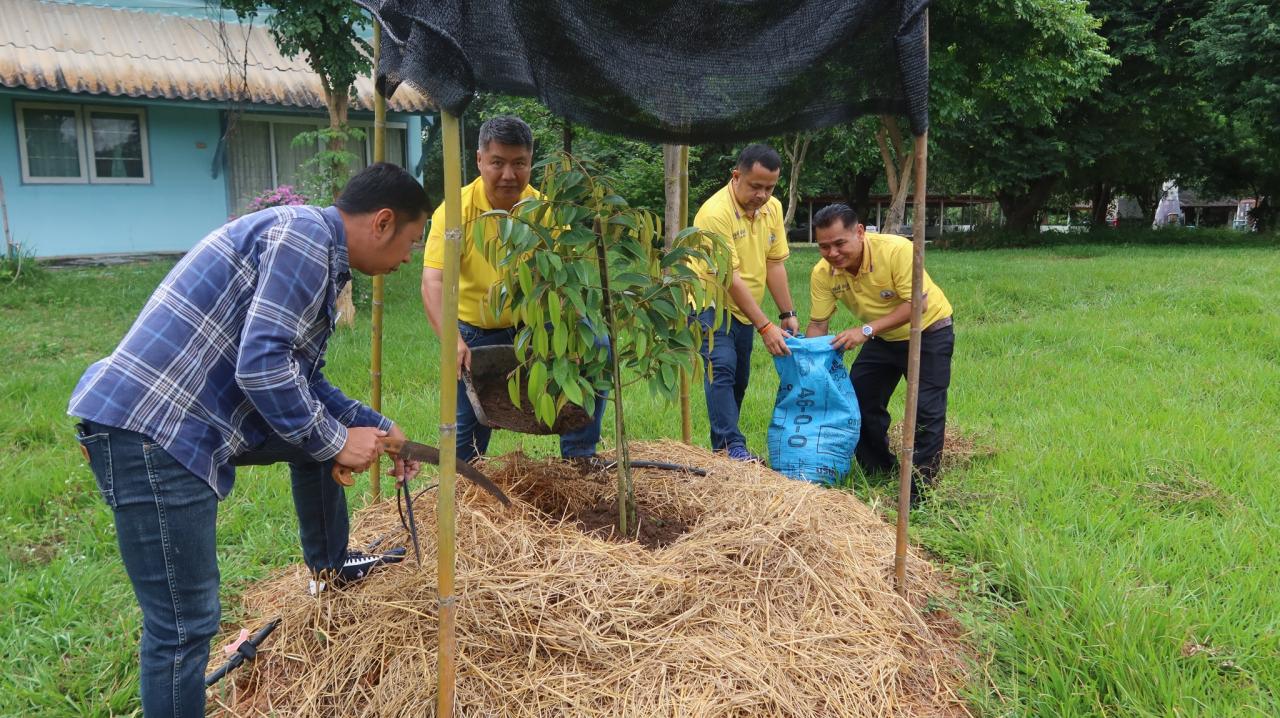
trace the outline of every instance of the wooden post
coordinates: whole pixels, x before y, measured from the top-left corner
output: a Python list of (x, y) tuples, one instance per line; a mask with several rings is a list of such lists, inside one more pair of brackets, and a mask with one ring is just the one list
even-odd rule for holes
[[(382, 372), (383, 318), (385, 279), (384, 275), (375, 275), (372, 280), (372, 313), (371, 382), (370, 405), (373, 410), (382, 413)], [(374, 83), (374, 97), (373, 162), (381, 162), (385, 159), (386, 99)], [(375, 461), (370, 468), (370, 488), (372, 500), (377, 501), (381, 498), (380, 481), (380, 462)], [(373, 70), (376, 75), (380, 55), (381, 35), (381, 24), (375, 21), (373, 25)]]
[[(676, 235), (688, 225), (688, 145), (663, 145), (665, 205), (664, 221), (666, 228), (665, 245), (670, 248)], [(690, 382), (687, 372), (681, 370), (680, 383), (681, 440), (686, 444), (691, 444)]]
[(459, 271), (462, 229), (461, 206), (461, 133), (458, 117), (442, 109), (441, 116), (444, 173), (445, 233), (443, 284), (444, 313), (441, 319), (440, 402), (440, 468), (437, 495), (438, 572), (438, 695), (436, 715), (442, 718), (452, 718), (454, 703), (456, 648), (455, 639), (456, 598), (454, 594), (455, 544), (455, 492), (457, 427), (456, 418), (458, 373), (457, 364)]
[(900, 596), (906, 597), (906, 558), (908, 535), (908, 522), (919, 389), (920, 353), (922, 334), (923, 287), (925, 238), (925, 208), (927, 165), (927, 131), (915, 139), (915, 218), (913, 230), (912, 303), (911, 309), (906, 401), (903, 424), (902, 452), (900, 458), (899, 492), (895, 552), (895, 587)]

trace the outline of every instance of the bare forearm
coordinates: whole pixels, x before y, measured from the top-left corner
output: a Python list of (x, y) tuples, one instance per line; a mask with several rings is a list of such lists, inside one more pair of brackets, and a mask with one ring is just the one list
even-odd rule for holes
[(788, 278), (784, 263), (769, 261), (766, 267), (766, 285), (780, 312), (784, 313), (794, 311), (794, 305), (789, 290)]
[(421, 284), (421, 291), (423, 304), (429, 323), (438, 337), (441, 333), (442, 304), (442, 291), (443, 287), (442, 274), (440, 270), (429, 268), (424, 268)]
[(807, 337), (825, 336), (828, 332), (828, 326), (829, 322), (826, 320), (821, 321), (811, 321), (806, 328), (805, 335)]
[(903, 325), (910, 321), (911, 310), (912, 306), (910, 302), (904, 302), (882, 317), (867, 323), (871, 326), (874, 335), (879, 335)]

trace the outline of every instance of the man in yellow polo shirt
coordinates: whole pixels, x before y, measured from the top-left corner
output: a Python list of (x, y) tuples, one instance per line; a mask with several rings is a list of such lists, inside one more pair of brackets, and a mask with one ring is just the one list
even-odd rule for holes
[[(533, 136), (530, 128), (521, 118), (500, 115), (481, 124), (477, 145), (477, 165), (480, 177), (462, 189), (462, 216), (465, 227), (491, 209), (509, 210), (522, 199), (541, 195), (529, 185), (533, 161)], [(514, 343), (516, 330), (508, 307), (496, 312), (491, 303), (490, 288), (502, 281), (499, 273), (475, 247), (469, 231), (464, 231), (460, 263), (458, 315), (459, 335), (457, 350), (459, 370), (470, 367), (471, 347)], [(433, 214), (425, 250), (421, 292), (429, 323), (439, 337), (443, 313), (444, 209), (443, 203)], [(464, 386), (459, 381), (457, 413), (457, 458), (468, 462), (486, 452), (492, 430), (479, 422), (466, 395)], [(581, 430), (560, 436), (561, 455), (566, 458), (594, 457), (601, 430), (605, 398), (597, 395), (592, 423)], [(497, 219), (489, 217), (486, 221), (485, 242), (497, 242)]]
[[(862, 412), (862, 429), (855, 457), (865, 472), (894, 472), (897, 462), (887, 443), (890, 417), (886, 407), (899, 382), (906, 375), (911, 305), (913, 248), (911, 241), (899, 236), (867, 233), (852, 208), (838, 203), (818, 212), (813, 221), (815, 239), (822, 256), (811, 272), (811, 320), (805, 335), (811, 337), (826, 335), (839, 301), (849, 308), (861, 323), (836, 333), (831, 345), (843, 350), (861, 346), (849, 374)], [(919, 399), (913, 463), (917, 470), (912, 479), (912, 503), (936, 479), (943, 445), (947, 399), (954, 342), (951, 304), (926, 273), (924, 277)]]
[[(733, 277), (726, 306), (704, 310), (698, 318), (708, 332), (701, 351), (708, 366), (703, 385), (709, 417), (711, 447), (735, 460), (757, 462), (761, 459), (750, 453), (739, 427), (739, 415), (749, 381), (753, 335), (758, 332), (771, 355), (790, 354), (784, 342), (784, 331), (796, 334), (799, 328), (790, 293), (784, 263), (789, 254), (781, 204), (772, 194), (780, 175), (781, 161), (776, 151), (764, 144), (753, 144), (742, 150), (728, 184), (709, 198), (697, 212), (693, 225), (725, 237), (732, 252)], [(766, 286), (778, 307), (781, 326), (772, 323), (761, 307)], [(717, 312), (727, 312), (720, 327), (711, 333)]]

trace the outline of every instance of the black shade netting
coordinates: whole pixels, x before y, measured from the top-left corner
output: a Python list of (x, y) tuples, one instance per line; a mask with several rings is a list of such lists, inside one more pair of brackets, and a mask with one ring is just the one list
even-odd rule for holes
[(384, 29), (377, 81), (387, 96), (402, 82), (411, 82), (451, 113), (461, 114), (478, 90), (537, 97), (553, 112), (590, 127), (653, 142), (698, 143), (755, 138), (834, 125), (865, 114), (906, 115), (916, 135), (927, 130), (928, 62), (924, 0), (356, 0), (375, 12)]

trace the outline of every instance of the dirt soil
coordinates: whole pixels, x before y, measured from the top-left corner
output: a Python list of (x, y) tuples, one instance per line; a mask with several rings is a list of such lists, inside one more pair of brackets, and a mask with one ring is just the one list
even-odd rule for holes
[(527, 403), (527, 384), (522, 384), (522, 408), (517, 408), (511, 402), (505, 378), (497, 379), (490, 377), (474, 376), (473, 383), (490, 426), (522, 433), (539, 435), (568, 433), (586, 426), (592, 421), (591, 417), (582, 407), (569, 403), (561, 410), (553, 426), (549, 428), (536, 419), (531, 408)]
[[(645, 547), (651, 549), (657, 549), (669, 544), (689, 531), (689, 526), (677, 518), (663, 518), (653, 515), (643, 507), (637, 507), (638, 536), (625, 540), (635, 540)], [(572, 515), (584, 533), (614, 541), (620, 540), (617, 530), (617, 507), (616, 500), (603, 500), (590, 508)]]

